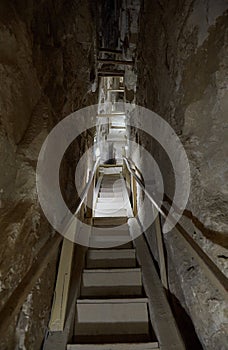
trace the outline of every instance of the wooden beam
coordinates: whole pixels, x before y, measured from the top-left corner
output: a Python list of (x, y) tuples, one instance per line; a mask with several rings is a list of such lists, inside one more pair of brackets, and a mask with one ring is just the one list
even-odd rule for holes
[[(44, 342), (42, 349), (49, 350), (66, 350), (68, 341), (72, 336), (72, 325), (74, 324), (76, 300), (80, 297), (80, 292), (82, 269), (83, 271), (85, 261), (85, 257), (89, 247), (82, 246), (75, 243), (74, 251), (74, 255), (72, 267), (72, 271), (71, 282), (68, 299), (67, 312), (65, 321), (64, 332), (58, 332), (48, 333), (47, 337), (45, 337)], [(87, 223), (90, 224), (89, 220)]]
[(130, 66), (134, 65), (134, 62), (132, 61), (119, 60), (105, 59), (97, 59), (98, 62), (103, 64), (107, 64), (122, 65), (126, 65)]
[[(143, 285), (148, 299), (148, 303), (151, 322), (156, 335), (162, 350), (184, 350), (185, 348), (183, 341), (176, 323), (166, 296), (166, 293), (161, 283), (154, 265), (152, 257), (145, 239), (144, 235), (140, 235), (137, 239), (134, 239), (133, 243), (136, 249), (136, 254), (142, 270)], [(129, 219), (128, 221), (132, 238), (137, 237), (140, 229), (137, 219)]]
[(119, 167), (123, 167), (123, 165), (121, 164), (114, 164), (116, 165), (110, 164), (102, 164), (98, 167), (101, 168), (108, 168), (115, 167), (113, 168)]
[(108, 350), (106, 349), (113, 350), (140, 350), (144, 349), (151, 350), (159, 350), (160, 348), (158, 344), (158, 342), (149, 343), (145, 342), (146, 343), (139, 343), (135, 344), (129, 343), (123, 343), (103, 344), (67, 344), (67, 350)]
[[(203, 270), (208, 278), (220, 293), (224, 296), (225, 300), (228, 300), (228, 279), (224, 274), (208, 255), (204, 251), (194, 239), (190, 235), (180, 224), (181, 223), (176, 223), (174, 218), (171, 214), (169, 221), (175, 225), (173, 229), (178, 233), (180, 238), (181, 237), (185, 243), (190, 252), (197, 261), (199, 265)], [(145, 193), (151, 201), (155, 202), (150, 195), (146, 190), (143, 185), (141, 179), (135, 174), (136, 180), (143, 189)], [(168, 215), (169, 211), (163, 204), (159, 210), (160, 214), (166, 219)], [(130, 170), (130, 165), (129, 168)]]
[(115, 54), (122, 54), (122, 50), (115, 49), (103, 48), (99, 48), (98, 51), (102, 53)]
[(73, 254), (74, 252), (74, 243), (68, 240), (69, 239), (64, 239), (62, 248), (61, 253), (56, 284), (53, 303), (52, 307), (51, 316), (49, 323), (49, 331), (54, 332), (63, 331), (65, 322), (67, 303), (69, 291), (71, 274)]
[[(90, 218), (92, 217), (93, 207), (93, 197), (95, 185), (95, 177), (94, 175), (93, 180), (88, 191), (86, 203), (86, 218)], [(92, 173), (90, 170), (89, 177), (90, 178)]]
[(112, 125), (110, 129), (117, 129), (122, 130), (126, 130), (126, 128), (127, 127), (123, 126)]
[(123, 89), (107, 89), (108, 92), (119, 92), (123, 93), (126, 91)]
[(103, 114), (98, 114), (97, 117), (116, 117), (123, 116), (127, 115), (123, 112), (119, 112), (121, 113), (117, 113)]
[(155, 207), (153, 209), (155, 215), (157, 214), (154, 224), (155, 224), (155, 229), (156, 235), (157, 245), (159, 260), (159, 264), (161, 280), (163, 285), (166, 290), (168, 290), (168, 282), (167, 275), (165, 258), (164, 253), (164, 248), (163, 237), (161, 229), (160, 217)]
[(116, 71), (98, 71), (98, 76), (101, 77), (124, 77), (125, 73), (124, 71), (118, 71), (120, 72)]
[(135, 218), (137, 214), (137, 186), (135, 178), (132, 175), (131, 178), (131, 188), (132, 194), (133, 204), (132, 202), (133, 206), (133, 212)]
[(13, 292), (3, 307), (0, 313), (0, 334), (4, 334), (7, 329), (11, 323), (13, 318), (18, 314), (29, 293), (33, 288), (40, 277), (44, 272), (48, 264), (55, 254), (57, 254), (59, 246), (63, 239), (61, 235), (57, 234), (48, 240), (40, 250), (38, 254), (34, 259), (32, 265), (20, 283)]
[[(103, 180), (103, 175), (101, 175), (98, 179), (97, 183), (95, 185), (93, 199), (92, 218), (94, 215), (94, 209), (96, 205), (98, 198), (99, 191), (101, 186), (102, 178)], [(97, 169), (100, 169), (100, 165), (99, 168)]]

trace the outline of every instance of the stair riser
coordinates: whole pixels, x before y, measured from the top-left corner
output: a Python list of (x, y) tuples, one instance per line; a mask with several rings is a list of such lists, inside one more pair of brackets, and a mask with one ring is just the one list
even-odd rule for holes
[(114, 322), (109, 324), (105, 323), (96, 323), (92, 324), (84, 323), (77, 324), (76, 328), (75, 329), (75, 334), (78, 334), (78, 337), (83, 336), (87, 336), (87, 343), (88, 341), (88, 335), (91, 336), (95, 336), (99, 335), (103, 337), (104, 335), (108, 336), (117, 335), (121, 335), (125, 336), (127, 335), (131, 335), (133, 339), (132, 340), (133, 342), (136, 335), (144, 335), (144, 337), (148, 337), (149, 331), (149, 327), (148, 322), (130, 322), (118, 323)]
[(91, 248), (100, 249), (118, 249), (129, 249), (133, 248), (132, 242), (129, 242), (124, 244), (119, 242), (120, 243), (109, 241), (111, 242), (107, 242), (101, 241), (99, 242), (91, 240), (89, 244), (89, 245)]
[[(132, 343), (150, 342), (150, 336), (147, 334), (134, 334), (136, 333), (130, 334), (124, 334), (120, 333), (122, 334), (111, 334), (85, 335), (78, 335), (73, 338), (74, 343), (81, 343), (88, 344), (86, 343), (95, 344), (100, 344), (100, 343), (104, 344), (111, 343), (116, 343), (118, 340), (118, 343)], [(130, 348), (127, 348), (123, 347), (118, 350), (125, 350), (129, 349), (130, 350), (134, 350)], [(142, 348), (136, 349), (139, 350), (144, 350), (143, 346)], [(92, 348), (92, 350), (95, 350), (95, 348)], [(108, 348), (108, 350), (112, 349)]]
[(110, 199), (110, 200), (114, 198), (115, 199), (117, 198), (121, 200), (125, 199), (123, 197), (122, 191), (121, 193), (116, 192), (118, 193), (114, 192), (101, 192), (103, 193), (99, 193), (98, 198), (106, 198)]
[(92, 230), (91, 237), (97, 237), (101, 236), (106, 237), (111, 237), (115, 238), (116, 237), (120, 237), (122, 240), (122, 237), (127, 237), (127, 238), (131, 237), (129, 231), (126, 226), (126, 229), (122, 228), (121, 229), (103, 228), (98, 228), (97, 226), (96, 230)]
[(86, 257), (86, 267), (89, 268), (121, 268), (136, 267), (137, 264), (136, 259), (136, 254), (134, 249), (126, 250), (121, 250), (117, 249), (119, 250), (108, 250), (110, 251), (104, 250), (96, 250), (98, 251), (93, 250), (89, 250)]
[(134, 286), (128, 287), (124, 286), (108, 287), (86, 287), (82, 286), (81, 291), (81, 296), (84, 297), (110, 297), (123, 296), (128, 297), (137, 296), (141, 296), (142, 294), (142, 287), (140, 286)]
[(92, 260), (88, 259), (86, 262), (86, 268), (92, 269), (99, 268), (110, 268), (129, 267), (136, 267), (136, 260), (134, 259), (124, 259), (106, 260), (108, 259)]
[(107, 226), (118, 226), (127, 223), (128, 219), (127, 217), (123, 217), (117, 218), (108, 217), (106, 218), (93, 218), (94, 227), (95, 225), (100, 226), (98, 225)]
[(108, 209), (106, 210), (116, 210), (122, 208), (124, 208), (124, 202), (122, 203), (102, 203), (98, 202), (96, 206), (96, 210), (100, 211)]
[(128, 344), (127, 343), (123, 344), (90, 344), (84, 344), (77, 345), (79, 344), (69, 345), (67, 346), (67, 350), (159, 350), (159, 347), (157, 342), (153, 342), (155, 343), (140, 343), (136, 344), (132, 343)]

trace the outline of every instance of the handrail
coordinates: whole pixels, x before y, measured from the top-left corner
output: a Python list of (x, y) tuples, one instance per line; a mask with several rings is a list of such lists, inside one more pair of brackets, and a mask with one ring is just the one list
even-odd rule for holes
[(87, 195), (93, 179), (96, 171), (100, 163), (100, 157), (98, 157), (95, 163), (92, 171), (90, 175), (90, 177), (79, 197), (80, 199), (80, 201), (74, 214), (76, 216), (80, 210), (83, 203)]
[[(168, 290), (167, 267), (166, 269), (163, 241), (162, 233), (159, 216), (156, 216), (155, 223), (155, 227), (157, 243), (158, 254), (159, 258), (160, 274), (162, 283), (164, 287), (164, 288)], [(124, 160), (128, 169), (131, 174), (135, 179), (148, 197), (157, 210), (165, 217), (165, 213), (162, 210), (157, 204), (156, 202), (146, 189), (144, 185), (140, 179), (136, 174), (131, 168), (130, 164), (126, 157), (123, 157)]]
[(134, 170), (132, 170), (129, 162), (127, 158), (125, 157), (123, 157), (123, 161), (124, 160), (127, 167), (129, 171), (136, 180), (137, 182), (143, 190), (144, 192), (153, 204), (155, 207), (161, 214), (165, 219), (166, 217), (166, 216), (162, 209), (158, 206), (156, 202), (147, 190), (144, 185), (140, 179), (136, 174)]
[[(178, 222), (174, 228), (180, 235), (179, 235), (188, 248), (190, 252), (198, 262), (198, 263), (212, 283), (225, 298), (227, 301), (228, 292), (227, 294), (228, 288), (228, 280), (224, 274), (208, 255), (204, 251), (199, 245)], [(123, 158), (129, 171), (136, 180), (144, 192), (159, 212), (166, 220), (167, 218), (168, 212), (165, 207), (164, 210), (159, 207), (156, 202), (150, 194), (146, 189), (142, 182), (132, 169), (128, 160), (125, 156)]]
[[(64, 239), (62, 247), (55, 288), (54, 299), (52, 304), (52, 308), (49, 323), (49, 331), (53, 332), (62, 331), (64, 328), (67, 309), (67, 301), (69, 292), (71, 276), (72, 262), (74, 254), (74, 243), (68, 239)], [(91, 185), (98, 167), (100, 163), (100, 157), (98, 157), (94, 165), (89, 178), (79, 198), (80, 201), (74, 214), (75, 217), (78, 214), (87, 195), (91, 187)], [(72, 230), (71, 225), (74, 217), (73, 216), (67, 226), (67, 229)], [(76, 226), (74, 226), (74, 230), (76, 230)]]

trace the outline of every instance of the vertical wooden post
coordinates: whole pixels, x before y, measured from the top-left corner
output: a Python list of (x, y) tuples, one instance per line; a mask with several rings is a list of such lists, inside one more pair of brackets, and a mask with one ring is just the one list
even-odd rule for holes
[[(94, 174), (93, 181), (91, 183), (89, 190), (88, 189), (87, 199), (86, 204), (87, 202), (86, 209), (86, 218), (91, 218), (93, 213), (93, 196), (94, 186), (95, 176)], [(90, 179), (91, 173), (91, 172), (90, 170), (89, 177)]]
[[(160, 272), (162, 284), (163, 284), (164, 288), (168, 290), (168, 284), (166, 266), (164, 253), (163, 238), (161, 228), (160, 218), (159, 213), (157, 214), (155, 221), (155, 228), (156, 234), (157, 244), (159, 259)], [(154, 208), (153, 207), (154, 211), (155, 215), (156, 215), (157, 210)]]
[(132, 194), (133, 208), (133, 213), (135, 217), (137, 214), (137, 187), (136, 180), (132, 174), (131, 183), (131, 190)]
[[(55, 289), (53, 305), (52, 306), (51, 317), (49, 323), (49, 330), (52, 332), (62, 332), (64, 329), (66, 315), (68, 296), (69, 292), (71, 275), (72, 263), (74, 251), (74, 243), (65, 238), (64, 238), (63, 242), (58, 270), (56, 285)], [(73, 229), (77, 230), (74, 226)]]

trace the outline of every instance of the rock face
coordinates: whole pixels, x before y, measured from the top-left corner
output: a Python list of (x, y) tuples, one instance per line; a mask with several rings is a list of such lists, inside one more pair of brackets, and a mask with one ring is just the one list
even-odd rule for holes
[[(0, 178), (0, 228), (1, 232), (0, 253), (1, 258), (0, 271), (1, 280), (0, 291), (0, 309), (2, 309), (31, 266), (34, 259), (53, 232), (43, 215), (38, 203), (36, 188), (36, 162), (42, 144), (52, 127), (71, 112), (96, 102), (96, 94), (92, 93), (91, 71), (94, 65), (94, 38), (95, 32), (91, 9), (89, 3), (78, 0), (66, 1), (8, 1), (2, 0), (0, 6), (0, 158), (1, 167)], [(54, 284), (58, 251), (52, 260), (28, 297), (26, 302), (0, 341), (0, 349), (40, 349), (47, 324)], [(74, 164), (91, 142), (91, 137), (87, 141), (77, 140), (73, 153), (69, 151), (64, 161), (61, 176), (61, 183), (67, 189), (64, 195), (73, 209), (75, 202), (69, 195), (74, 185)], [(70, 157), (75, 162), (69, 162)]]
[[(97, 102), (95, 74), (94, 44), (96, 32), (94, 11), (96, 7), (94, 1), (70, 0), (0, 0), (0, 165), (0, 230), (1, 234), (0, 249), (0, 313), (33, 264), (36, 257), (47, 241), (54, 233), (44, 217), (39, 205), (36, 190), (36, 162), (42, 144), (51, 129), (62, 119), (73, 111)], [(167, 120), (179, 136), (186, 149), (191, 167), (192, 183), (188, 206), (182, 219), (183, 226), (188, 226), (191, 235), (223, 273), (227, 275), (227, 187), (226, 150), (227, 76), (227, 27), (227, 3), (223, 0), (173, 0), (141, 1), (140, 31), (137, 43), (139, 0), (130, 0), (122, 3), (121, 14), (122, 31), (118, 32), (113, 27), (112, 46), (116, 45), (120, 34), (125, 56), (137, 52), (137, 103), (154, 111)], [(180, 307), (191, 319), (204, 350), (227, 349), (226, 332), (227, 311), (224, 299), (208, 281), (203, 271), (182, 244), (176, 232), (170, 232), (165, 237), (170, 292), (179, 305), (179, 310), (174, 310), (183, 329), (185, 324), (181, 318)], [(56, 274), (58, 255), (57, 251), (27, 298), (20, 311), (11, 321), (7, 330), (0, 338), (0, 350), (22, 349), (35, 350), (40, 349), (47, 325)], [(91, 143), (93, 134), (85, 134), (70, 147), (62, 163), (60, 178), (61, 187), (65, 189), (63, 196), (69, 207), (74, 208), (76, 199), (74, 183), (74, 165)], [(172, 199), (174, 191), (173, 170), (165, 152), (155, 143), (139, 132), (136, 140), (150, 150), (156, 160), (163, 175), (166, 198)], [(136, 74), (127, 72), (127, 101), (135, 101)], [(152, 228), (147, 232), (156, 260), (158, 254)], [(100, 5), (113, 6), (112, 2), (101, 0)], [(196, 349), (198, 345), (192, 347), (191, 339), (186, 339), (190, 349)], [(118, 22), (116, 17), (110, 25)]]
[[(228, 226), (227, 217), (227, 168), (226, 164), (227, 144), (227, 62), (227, 5), (225, 1), (209, 1), (203, 0), (197, 1), (155, 1), (145, 0), (141, 10), (140, 23), (140, 31), (138, 45), (138, 80), (137, 103), (146, 107), (157, 113), (171, 125), (180, 138), (188, 155), (192, 175), (191, 191), (187, 209), (183, 221), (190, 220), (191, 235), (223, 272), (227, 275), (227, 230)], [(203, 272), (197, 264), (183, 248), (174, 233), (169, 233), (165, 239), (169, 269), (169, 280), (171, 291), (181, 304), (187, 313), (191, 317), (200, 341), (205, 349), (226, 349), (225, 323), (227, 319), (224, 300), (216, 291), (206, 278)], [(173, 173), (171, 166), (164, 153), (155, 142), (147, 141), (145, 136), (141, 140), (142, 144), (149, 148), (157, 161), (162, 172), (166, 196), (172, 200), (174, 190)]]

